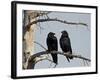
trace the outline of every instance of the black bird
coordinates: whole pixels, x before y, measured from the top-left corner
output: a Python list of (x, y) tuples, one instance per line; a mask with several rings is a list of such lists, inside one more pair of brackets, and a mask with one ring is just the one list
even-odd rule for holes
[[(65, 53), (69, 52), (69, 54), (72, 54), (72, 51), (70, 39), (67, 31), (63, 30), (65, 31), (60, 32), (62, 33), (60, 40), (60, 46), (63, 52)], [(66, 57), (69, 62), (71, 61), (68, 59), (73, 59), (72, 55), (71, 57)]]
[[(58, 43), (57, 39), (54, 35), (56, 34), (52, 32), (50, 32), (47, 37), (47, 40), (46, 40), (48, 48), (48, 51), (58, 51)], [(52, 58), (54, 63), (57, 64), (58, 64), (58, 59), (57, 54), (53, 54), (51, 53)]]

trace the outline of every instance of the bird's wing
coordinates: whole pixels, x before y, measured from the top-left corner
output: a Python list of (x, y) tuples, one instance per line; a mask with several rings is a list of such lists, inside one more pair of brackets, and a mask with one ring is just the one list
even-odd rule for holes
[(49, 37), (48, 36), (46, 41), (48, 49), (50, 52), (51, 50), (51, 41)]
[(72, 54), (71, 42), (70, 43), (70, 38), (68, 38), (70, 37), (66, 38), (66, 44), (69, 48), (69, 50)]
[(60, 39), (60, 45), (62, 49), (62, 50), (67, 51), (68, 51), (68, 50), (72, 52), (70, 40), (69, 38), (64, 37)]
[(58, 48), (58, 42), (56, 37), (49, 38), (48, 36), (46, 43), (47, 41), (47, 46), (49, 51), (54, 50), (56, 50), (57, 52)]
[(64, 38), (63, 40), (64, 44), (67, 44), (65, 45), (70, 46), (71, 45), (70, 40), (69, 38)]
[(53, 37), (53, 46), (56, 51), (58, 50), (58, 42), (56, 37)]

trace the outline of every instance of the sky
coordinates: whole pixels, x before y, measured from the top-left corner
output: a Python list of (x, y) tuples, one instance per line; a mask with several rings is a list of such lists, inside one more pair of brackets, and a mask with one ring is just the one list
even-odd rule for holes
[[(90, 26), (91, 14), (87, 13), (79, 13), (63, 12), (52, 12), (47, 15), (51, 18), (57, 18), (63, 20), (65, 20), (69, 22), (77, 22), (75, 23), (79, 22), (86, 23), (88, 26), (87, 27), (82, 25), (70, 25), (61, 23), (56, 21), (53, 21), (38, 23), (37, 26), (35, 38), (35, 41), (40, 43), (41, 44), (46, 48), (47, 48), (46, 41), (47, 36), (49, 32), (53, 32), (57, 35), (54, 35), (57, 37), (58, 43), (58, 51), (62, 51), (59, 44), (59, 40), (61, 36), (61, 31), (66, 30), (68, 32), (71, 42), (71, 43), (73, 54), (80, 55), (82, 56), (90, 59), (91, 57), (91, 33)], [(57, 64), (56, 68), (71, 67), (83, 67), (84, 65), (83, 60), (74, 58), (70, 63), (67, 60), (65, 56), (59, 55), (58, 56), (58, 66)], [(53, 67), (54, 65), (54, 64), (46, 60), (38, 62), (35, 66), (36, 69), (46, 68)], [(35, 53), (40, 52), (45, 50), (39, 46), (40, 45), (35, 44)], [(46, 17), (44, 16), (40, 17), (41, 19)], [(40, 30), (39, 26), (43, 28)], [(52, 59), (51, 56), (50, 58)], [(90, 67), (90, 64), (89, 65)]]

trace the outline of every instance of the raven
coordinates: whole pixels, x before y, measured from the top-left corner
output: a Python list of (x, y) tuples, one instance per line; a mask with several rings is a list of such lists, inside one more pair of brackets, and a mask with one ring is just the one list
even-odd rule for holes
[[(58, 51), (58, 43), (57, 39), (54, 35), (56, 34), (52, 32), (51, 32), (49, 33), (48, 34), (46, 42), (48, 47), (48, 51)], [(57, 54), (55, 54), (51, 53), (52, 58), (54, 63), (57, 64), (58, 64), (58, 59)]]
[[(67, 31), (63, 30), (65, 31), (60, 32), (62, 33), (60, 40), (60, 46), (63, 52), (65, 53), (69, 52), (69, 54), (72, 54), (72, 51), (70, 39)], [(68, 59), (73, 59), (72, 55), (71, 57), (66, 57), (68, 61), (69, 62), (71, 61)]]

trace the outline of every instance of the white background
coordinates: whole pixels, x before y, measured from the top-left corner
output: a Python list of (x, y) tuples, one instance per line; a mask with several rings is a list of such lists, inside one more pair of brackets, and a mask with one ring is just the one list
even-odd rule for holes
[[(11, 11), (10, 12), (11, 8), (11, 0), (2, 0), (0, 3), (0, 38), (1, 36), (0, 41), (0, 80), (11, 80), (10, 76), (11, 70), (11, 65), (10, 67), (11, 63), (11, 13), (10, 15)], [(88, 75), (82, 75), (68, 76), (58, 77), (54, 77), (42, 78), (44, 80), (56, 80), (54, 79), (63, 80), (99, 80), (100, 78), (100, 74), (90, 74)], [(38, 1), (43, 2), (49, 2), (53, 3), (54, 1), (54, 3), (75, 4), (90, 5), (98, 5), (100, 8), (100, 0), (39, 0)], [(41, 80), (41, 78), (35, 78), (34, 80)], [(98, 35), (98, 39), (100, 40), (100, 38)], [(100, 67), (100, 64), (98, 64), (98, 67)], [(38, 0), (31, 0), (32, 1), (36, 1)], [(98, 34), (100, 34), (100, 33), (98, 30)], [(98, 57), (100, 57), (100, 56), (98, 53)], [(31, 80), (33, 79), (29, 79), (27, 80)], [(99, 13), (97, 14), (100, 14), (100, 10)], [(98, 62), (100, 59), (100, 58), (99, 58)], [(100, 16), (98, 16), (99, 17), (100, 19)], [(98, 25), (99, 26), (100, 26), (100, 24)], [(99, 53), (100, 49), (98, 52)], [(99, 31), (99, 27), (98, 28)], [(98, 44), (100, 43), (98, 42)], [(99, 47), (100, 47), (100, 46), (97, 46)], [(99, 23), (99, 20), (98, 21)], [(99, 72), (99, 69), (98, 70)]]

